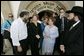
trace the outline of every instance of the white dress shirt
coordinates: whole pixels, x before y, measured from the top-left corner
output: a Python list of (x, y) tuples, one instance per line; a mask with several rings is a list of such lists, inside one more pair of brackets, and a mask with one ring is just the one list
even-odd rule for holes
[(27, 38), (27, 28), (26, 23), (23, 22), (21, 18), (19, 18), (15, 20), (12, 24), (10, 29), (11, 37), (13, 45), (14, 46), (20, 46), (20, 45), (19, 41)]

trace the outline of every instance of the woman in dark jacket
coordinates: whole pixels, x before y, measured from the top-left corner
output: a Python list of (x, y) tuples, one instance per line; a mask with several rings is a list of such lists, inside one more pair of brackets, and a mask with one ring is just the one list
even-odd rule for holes
[(33, 21), (29, 24), (28, 35), (30, 39), (30, 43), (31, 51), (32, 55), (39, 55), (39, 41), (41, 36), (42, 36), (41, 26), (38, 22), (37, 24), (38, 16), (39, 15), (33, 15), (32, 20)]

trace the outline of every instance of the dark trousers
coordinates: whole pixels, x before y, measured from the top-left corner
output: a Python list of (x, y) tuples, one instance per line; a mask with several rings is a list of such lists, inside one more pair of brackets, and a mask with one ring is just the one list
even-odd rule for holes
[(3, 53), (3, 37), (1, 33), (1, 40), (0, 38), (1, 44), (0, 48), (1, 46), (1, 53)]
[(38, 40), (32, 40), (30, 45), (31, 47), (31, 54), (34, 55), (39, 55), (39, 46), (38, 48), (39, 43)]
[[(65, 55), (81, 55), (82, 56), (83, 55), (83, 51), (79, 51), (78, 49), (78, 51), (74, 51), (70, 49), (70, 50), (66, 48), (65, 49)], [(65, 47), (66, 47), (66, 46), (65, 45)]]
[(27, 53), (28, 48), (27, 39), (23, 39), (25, 40), (21, 40), (20, 43), (20, 44), (22, 48), (22, 52), (18, 52), (17, 47), (18, 46), (13, 46), (13, 51), (14, 55), (26, 55)]
[(10, 37), (10, 32), (6, 30), (4, 30), (4, 34), (3, 38), (6, 39), (8, 39), (11, 44), (12, 48), (13, 47), (12, 40)]
[(42, 49), (43, 39), (45, 38), (41, 37), (39, 42), (40, 46), (41, 51)]

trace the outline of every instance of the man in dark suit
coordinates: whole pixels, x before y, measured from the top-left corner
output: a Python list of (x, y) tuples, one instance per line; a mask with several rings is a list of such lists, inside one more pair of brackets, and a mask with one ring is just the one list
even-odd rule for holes
[(73, 21), (74, 22), (71, 27), (67, 30), (63, 38), (62, 37), (60, 41), (62, 42), (60, 42), (61, 46), (60, 44), (60, 50), (64, 53), (66, 54), (64, 55), (83, 55), (83, 22), (81, 21), (83, 16), (83, 8), (79, 6), (75, 6), (72, 8), (73, 9), (66, 12), (67, 14), (68, 12), (68, 18), (66, 18), (70, 21)]
[(59, 37), (57, 38), (56, 39), (55, 47), (54, 51), (57, 50), (59, 51), (60, 40), (61, 36), (62, 38), (65, 32), (67, 21), (66, 17), (65, 16), (65, 11), (62, 7), (60, 10), (60, 12), (59, 17), (57, 13), (54, 13), (54, 16), (53, 16), (56, 20), (55, 24), (58, 28), (59, 33)]
[(65, 16), (65, 11), (62, 7), (60, 10), (60, 13), (58, 17), (56, 17), (56, 21), (55, 25), (57, 26), (60, 33), (64, 32), (65, 31), (65, 27), (67, 23), (67, 20)]

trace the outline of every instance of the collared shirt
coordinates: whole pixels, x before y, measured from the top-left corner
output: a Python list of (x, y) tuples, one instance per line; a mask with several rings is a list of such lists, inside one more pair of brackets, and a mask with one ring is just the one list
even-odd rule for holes
[(81, 20), (78, 21), (74, 24), (71, 26), (69, 30), (70, 30), (77, 25), (80, 21)]
[(20, 45), (19, 41), (27, 38), (27, 28), (26, 23), (23, 22), (21, 18), (16, 19), (13, 23), (12, 23), (10, 31), (11, 35), (12, 43), (13, 41), (13, 46), (20, 46)]

